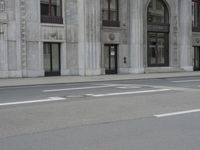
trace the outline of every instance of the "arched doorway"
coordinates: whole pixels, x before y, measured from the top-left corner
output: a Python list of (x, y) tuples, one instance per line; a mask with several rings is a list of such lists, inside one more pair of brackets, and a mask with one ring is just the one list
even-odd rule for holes
[(164, 1), (162, 0), (151, 0), (148, 6), (147, 11), (147, 35), (148, 51), (147, 55), (148, 63), (148, 67), (160, 67), (169, 66), (169, 20), (169, 12), (167, 7)]

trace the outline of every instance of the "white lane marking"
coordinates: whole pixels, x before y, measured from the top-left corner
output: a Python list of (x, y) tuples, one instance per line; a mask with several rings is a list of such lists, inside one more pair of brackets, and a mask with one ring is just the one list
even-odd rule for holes
[(66, 98), (58, 97), (50, 97), (46, 99), (37, 100), (23, 101), (14, 102), (4, 103), (0, 103), (0, 106), (9, 106), (14, 105), (29, 104), (36, 103), (49, 102), (58, 101), (62, 101), (66, 100)]
[(182, 111), (178, 112), (168, 113), (164, 114), (154, 115), (154, 117), (160, 118), (164, 117), (168, 117), (172, 116), (181, 115), (185, 114), (194, 113), (200, 112), (200, 109), (193, 109), (195, 110)]
[(65, 91), (79, 90), (92, 89), (104, 88), (109, 87), (113, 87), (117, 85), (106, 85), (104, 86), (99, 86), (85, 87), (72, 88), (58, 89), (47, 90), (43, 90), (43, 92), (52, 92)]
[(171, 91), (170, 89), (159, 89), (157, 90), (153, 90), (139, 91), (128, 92), (116, 93), (101, 94), (86, 94), (86, 96), (99, 97), (111, 96), (126, 95), (136, 94), (147, 93), (153, 93), (158, 92)]
[(123, 87), (117, 87), (115, 88), (122, 89), (138, 89), (142, 87), (130, 86), (125, 86)]
[(200, 80), (200, 79), (196, 79), (198, 80), (185, 80), (173, 81), (171, 82), (177, 83), (181, 83), (194, 82), (199, 82)]

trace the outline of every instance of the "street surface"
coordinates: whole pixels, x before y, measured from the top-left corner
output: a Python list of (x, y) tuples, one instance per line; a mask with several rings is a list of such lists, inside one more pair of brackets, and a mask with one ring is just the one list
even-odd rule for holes
[(98, 82), (67, 84), (41, 85), (36, 86), (0, 87), (0, 150), (200, 150), (200, 77), (181, 77), (179, 78), (150, 79)]

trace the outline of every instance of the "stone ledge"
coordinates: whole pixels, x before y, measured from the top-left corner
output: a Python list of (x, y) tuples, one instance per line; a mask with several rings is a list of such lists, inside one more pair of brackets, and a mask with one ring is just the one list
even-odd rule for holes
[(146, 73), (165, 73), (176, 72), (180, 72), (185, 71), (183, 69), (174, 67), (148, 67), (150, 68), (145, 68), (144, 71)]

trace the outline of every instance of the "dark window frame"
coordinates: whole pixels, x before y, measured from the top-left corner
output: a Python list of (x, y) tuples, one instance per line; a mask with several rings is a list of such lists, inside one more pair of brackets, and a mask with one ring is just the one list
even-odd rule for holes
[[(118, 72), (118, 44), (106, 44), (105, 43), (104, 48), (105, 46), (109, 48), (108, 49), (109, 53), (108, 51), (109, 56), (106, 57), (109, 57), (109, 69), (107, 70), (105, 70), (105, 72), (107, 75), (112, 74), (117, 74)], [(114, 47), (115, 53), (115, 68), (113, 71), (111, 68), (111, 47)]]
[[(200, 32), (200, 0), (192, 0), (192, 14), (193, 16), (191, 17), (194, 17), (194, 20), (192, 20), (192, 31), (195, 32)], [(196, 10), (197, 11), (195, 11), (193, 6), (197, 7)]]
[[(149, 37), (149, 34), (153, 33), (157, 34), (159, 33), (164, 33), (165, 45), (165, 54), (164, 52), (165, 63), (161, 64), (158, 63), (156, 59), (156, 64), (151, 64), (150, 52), (149, 47), (150, 46), (148, 43), (148, 53), (147, 51), (148, 55), (147, 59), (148, 65), (148, 67), (169, 67), (169, 33), (165, 32), (157, 32), (149, 31), (147, 34), (149, 40), (150, 35)], [(156, 34), (156, 43), (157, 43), (159, 42), (157, 42), (158, 38)], [(156, 48), (158, 45), (156, 44)]]
[[(61, 44), (56, 42), (45, 42), (42, 44), (47, 45), (50, 47), (50, 71), (45, 71), (45, 76), (60, 76), (61, 74)], [(52, 69), (53, 68), (53, 64), (52, 59), (53, 61), (52, 54), (52, 50), (53, 52), (52, 46), (53, 44), (57, 44), (59, 48), (58, 50), (59, 56), (58, 60), (59, 58), (59, 71), (54, 72)], [(44, 54), (44, 49), (43, 52)]]
[(40, 2), (40, 6), (41, 12), (40, 10), (41, 16), (41, 23), (46, 23), (59, 24), (63, 24), (62, 8), (62, 0), (60, 0), (60, 8), (61, 6), (60, 11), (60, 16), (53, 16), (52, 13), (52, 6), (55, 8), (53, 9), (57, 9), (52, 5), (52, 0), (48, 0), (48, 4), (45, 4), (48, 5), (48, 12), (47, 14), (49, 15), (42, 15), (42, 5), (45, 5), (43, 4)]
[[(111, 3), (111, 0), (107, 0), (108, 2), (107, 10), (103, 9), (102, 8), (102, 16), (104, 13), (103, 12), (106, 11), (108, 12), (108, 19), (106, 20), (101, 21), (103, 22), (103, 26), (116, 27), (120, 27), (119, 14), (119, 0), (115, 0), (116, 4), (116, 11), (115, 9), (116, 15), (116, 21), (111, 20), (111, 13), (113, 12), (110, 7)], [(104, 16), (101, 17), (104, 19)]]
[[(193, 47), (194, 49), (194, 69), (193, 67), (194, 71), (200, 71), (200, 58), (199, 60), (200, 56), (200, 47), (199, 46), (195, 46)], [(198, 66), (196, 66), (197, 64), (198, 62)]]
[[(147, 49), (147, 61), (148, 67), (169, 67), (169, 34), (170, 30), (169, 15), (170, 17), (168, 8), (166, 4), (163, 0), (159, 0), (162, 4), (163, 5), (165, 10), (164, 11), (165, 15), (164, 13), (165, 20), (164, 18), (164, 23), (153, 23), (149, 22), (148, 18), (149, 16), (148, 12), (149, 14), (148, 8), (149, 10), (150, 2), (147, 8), (147, 40), (148, 44)], [(165, 35), (164, 40), (165, 38), (166, 43), (165, 44), (165, 56), (164, 56), (166, 61), (165, 62), (164, 64), (158, 64), (160, 63), (155, 64), (151, 64), (150, 59), (151, 59), (149, 53), (150, 55), (149, 44), (149, 33), (164, 33)]]

